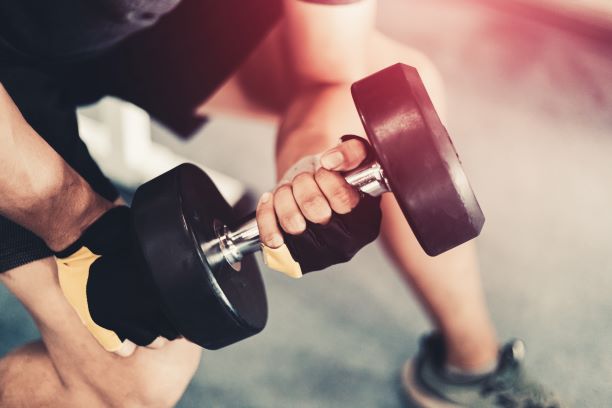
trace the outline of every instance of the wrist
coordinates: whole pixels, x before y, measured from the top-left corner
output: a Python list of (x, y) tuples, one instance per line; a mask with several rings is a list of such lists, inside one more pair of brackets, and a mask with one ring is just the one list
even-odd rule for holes
[(85, 230), (114, 205), (93, 191), (89, 185), (78, 176), (75, 180), (67, 181), (61, 189), (48, 200), (49, 206), (46, 212), (48, 214), (47, 227), (41, 236), (49, 248), (56, 252), (63, 250), (79, 239)]
[(338, 144), (342, 135), (349, 134), (362, 135), (364, 131), (352, 100), (349, 83), (336, 85), (320, 85), (300, 88), (293, 98), (283, 118), (277, 139), (276, 152), (276, 163), (279, 176), (305, 156), (313, 154), (318, 154)]
[(284, 175), (298, 163), (308, 156), (313, 156), (323, 152), (335, 143), (332, 137), (323, 141), (320, 134), (310, 133), (307, 129), (301, 130), (298, 129), (294, 135), (289, 135), (285, 143), (280, 143), (277, 147), (275, 162), (276, 162), (277, 179)]

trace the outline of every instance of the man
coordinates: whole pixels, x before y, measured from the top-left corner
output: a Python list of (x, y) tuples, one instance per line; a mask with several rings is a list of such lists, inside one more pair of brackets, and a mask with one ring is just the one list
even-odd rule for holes
[[(263, 243), (272, 250), (284, 246), (280, 230), (299, 236), (307, 225), (324, 225), (364, 204), (336, 172), (356, 167), (365, 157), (367, 146), (356, 139), (337, 145), (338, 136), (347, 133), (362, 134), (348, 91), (349, 84), (370, 72), (399, 60), (419, 68), (440, 110), (440, 88), (435, 72), (424, 58), (385, 39), (374, 31), (375, 0), (281, 1), (119, 0), (37, 2), (33, 0), (12, 0), (0, 4), (0, 190), (3, 198), (0, 208), (0, 279), (25, 305), (40, 329), (43, 341), (20, 348), (0, 360), (0, 406), (46, 405), (73, 406), (172, 406), (180, 397), (199, 363), (199, 348), (182, 340), (166, 341), (177, 337), (156, 308), (129, 238), (129, 210), (122, 206), (116, 191), (90, 158), (77, 133), (74, 109), (110, 93), (136, 103), (179, 134), (188, 135), (203, 122), (197, 107), (255, 51), (236, 76), (202, 109), (268, 114), (282, 113), (277, 146), (278, 188), (260, 199), (257, 216)], [(442, 335), (429, 336), (413, 365), (407, 365), (404, 381), (411, 397), (426, 407), (452, 402), (470, 406), (506, 406), (513, 401), (529, 406), (552, 406), (547, 394), (524, 379), (520, 366), (520, 342), (504, 347), (501, 353), (484, 304), (473, 246), (468, 244), (434, 260), (423, 254), (392, 197), (382, 198), (384, 215), (382, 230), (388, 247), (437, 324)], [(110, 260), (102, 275), (91, 273), (90, 281), (102, 282), (88, 293), (94, 319), (66, 295), (66, 269), (85, 259), (94, 264), (99, 259)], [(102, 319), (122, 343), (111, 354), (103, 351), (93, 334)], [(308, 156), (326, 151), (320, 162), (324, 169), (290, 172), (293, 165)], [(110, 286), (127, 294), (108, 302)], [(136, 302), (127, 295), (141, 293)]]

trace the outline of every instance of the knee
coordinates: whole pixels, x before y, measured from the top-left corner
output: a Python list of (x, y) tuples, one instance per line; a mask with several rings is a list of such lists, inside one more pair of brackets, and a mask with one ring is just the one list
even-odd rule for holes
[(373, 72), (393, 64), (400, 62), (415, 67), (418, 71), (436, 110), (444, 123), (445, 119), (446, 109), (446, 104), (443, 80), (440, 73), (432, 61), (422, 52), (390, 38), (379, 32), (375, 32), (371, 39), (368, 50), (370, 65), (369, 70)]

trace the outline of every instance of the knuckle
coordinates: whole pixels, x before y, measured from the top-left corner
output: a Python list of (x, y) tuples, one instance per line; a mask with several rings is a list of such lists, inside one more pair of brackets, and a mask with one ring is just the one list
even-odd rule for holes
[(287, 217), (280, 221), (280, 225), (283, 231), (293, 235), (297, 234), (301, 232), (297, 226), (296, 223), (291, 220), (291, 217)]
[(296, 207), (294, 199), (291, 194), (284, 194), (276, 198), (274, 202), (274, 209), (277, 215), (281, 216), (292, 211)]
[(305, 172), (301, 172), (294, 177), (292, 181), (292, 184), (301, 184), (305, 182), (307, 182), (312, 179), (313, 176), (312, 173)]
[(317, 196), (312, 196), (304, 200), (302, 204), (306, 218), (313, 222), (318, 223), (323, 222), (327, 220), (331, 217), (331, 209), (328, 203), (322, 196), (316, 195)]
[(301, 202), (303, 209), (308, 212), (318, 212), (323, 208), (325, 200), (318, 194), (314, 195), (309, 195), (305, 197)]
[(321, 168), (315, 174), (315, 181), (319, 188), (325, 191), (328, 191), (342, 185), (346, 182), (342, 176), (338, 173)]
[(325, 183), (335, 179), (334, 175), (335, 174), (330, 171), (322, 167), (316, 171), (314, 176), (317, 183), (321, 182)]
[(277, 197), (279, 198), (275, 198), (273, 206), (274, 209), (277, 214), (287, 212), (289, 207), (290, 203), (286, 197)]
[(275, 196), (285, 194), (291, 191), (291, 186), (289, 183), (285, 183), (279, 186), (278, 186), (275, 192)]
[(297, 234), (302, 233), (305, 229), (305, 224), (300, 220), (301, 216), (297, 215), (292, 215), (283, 216), (280, 221), (283, 228), (287, 233), (293, 234)]
[(337, 189), (332, 193), (331, 200), (339, 213), (347, 213), (354, 208), (357, 200), (353, 191), (352, 191), (347, 188), (340, 188), (342, 189)]
[[(285, 230), (292, 229), (292, 221), (293, 215), (291, 214), (286, 214), (279, 218), (279, 220), (281, 224)], [(289, 232), (291, 231), (286, 231)]]
[(290, 185), (286, 184), (283, 185), (279, 187), (278, 187), (274, 193), (273, 203), (276, 205), (279, 202), (285, 199), (286, 197), (291, 196), (291, 192), (292, 190)]

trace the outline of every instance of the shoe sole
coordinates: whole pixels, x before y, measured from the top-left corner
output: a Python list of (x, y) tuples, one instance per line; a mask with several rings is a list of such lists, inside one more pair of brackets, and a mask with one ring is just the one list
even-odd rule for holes
[(412, 403), (416, 404), (420, 408), (461, 408), (461, 406), (441, 400), (435, 396), (432, 395), (419, 386), (415, 371), (414, 365), (412, 360), (408, 360), (403, 366), (401, 376), (402, 387), (406, 395)]

